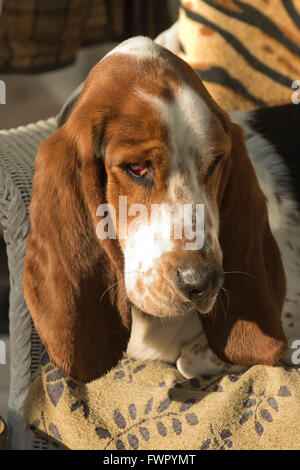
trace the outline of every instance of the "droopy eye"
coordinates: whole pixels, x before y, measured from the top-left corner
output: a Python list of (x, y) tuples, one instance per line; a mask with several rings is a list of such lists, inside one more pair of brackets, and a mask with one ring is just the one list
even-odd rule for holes
[(149, 164), (147, 163), (129, 163), (127, 167), (130, 173), (131, 173), (135, 176), (140, 177), (146, 176), (148, 174), (149, 170)]
[(208, 168), (205, 178), (205, 180), (209, 180), (208, 179), (213, 173), (216, 167), (220, 161), (222, 157), (223, 156), (220, 155), (216, 156)]
[(149, 188), (153, 187), (154, 181), (154, 176), (155, 172), (154, 168), (150, 162), (146, 161), (147, 162), (133, 163), (127, 163), (120, 165), (127, 173), (132, 179), (135, 183)]

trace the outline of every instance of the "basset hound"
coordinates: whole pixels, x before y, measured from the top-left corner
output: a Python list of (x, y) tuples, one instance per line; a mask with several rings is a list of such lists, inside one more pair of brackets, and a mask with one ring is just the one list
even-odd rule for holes
[[(173, 362), (185, 377), (213, 374), (257, 364), (273, 365), (282, 358), (292, 364), (293, 340), (300, 339), (300, 272), (299, 265), (300, 243), (300, 217), (295, 198), (290, 189), (288, 174), (279, 156), (266, 139), (238, 114), (229, 116), (211, 97), (194, 71), (174, 54), (145, 37), (136, 37), (126, 41), (107, 54), (92, 70), (60, 114), (58, 130), (41, 145), (37, 155), (30, 212), (31, 231), (27, 243), (24, 276), (25, 298), (40, 336), (50, 355), (52, 362), (66, 374), (81, 383), (97, 378), (115, 366), (125, 351), (132, 358)], [(175, 218), (162, 217), (159, 222), (135, 216), (140, 205), (148, 209), (161, 204), (192, 207), (192, 226), (196, 223), (196, 207), (204, 206), (202, 225), (204, 239), (200, 249), (187, 249), (188, 237), (160, 237), (162, 229), (171, 235)], [(97, 231), (100, 218), (98, 208), (103, 206), (115, 209), (115, 236), (99, 237)], [(128, 214), (128, 221), (135, 221), (134, 229), (125, 233), (120, 216), (119, 201), (124, 195), (133, 212)]]

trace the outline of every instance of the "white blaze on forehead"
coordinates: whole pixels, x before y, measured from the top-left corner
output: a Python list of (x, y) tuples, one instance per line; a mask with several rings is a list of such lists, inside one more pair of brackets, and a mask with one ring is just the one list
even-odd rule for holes
[(169, 192), (172, 199), (176, 198), (175, 189), (179, 187), (183, 188), (185, 202), (193, 202), (201, 203), (205, 202), (204, 191), (199, 184), (199, 170), (201, 163), (201, 159), (204, 159), (211, 149), (212, 128), (216, 117), (203, 98), (193, 91), (188, 85), (184, 85), (178, 92), (174, 101), (168, 102), (163, 106), (162, 111), (163, 115), (168, 127), (170, 142), (169, 186)]
[(180, 187), (185, 194), (184, 198), (186, 203), (193, 202), (204, 203), (204, 188), (201, 189), (199, 183), (199, 171), (200, 165), (204, 162), (206, 157), (212, 157), (212, 153), (214, 149), (216, 136), (218, 132), (222, 131), (222, 126), (221, 122), (217, 116), (202, 97), (198, 94), (187, 84), (183, 83), (181, 87), (175, 90), (175, 99), (171, 100), (166, 100), (142, 90), (138, 90), (139, 95), (154, 105), (162, 119), (168, 130), (169, 146), (169, 193), (172, 201), (176, 203), (175, 188)]
[(163, 116), (171, 131), (177, 147), (182, 151), (192, 144), (200, 148), (205, 146), (207, 139), (211, 139), (214, 129), (214, 125), (222, 125), (216, 115), (203, 98), (191, 88), (188, 84), (184, 83), (175, 93), (175, 99), (170, 101), (164, 101), (163, 106), (161, 108)]
[(167, 100), (140, 90), (138, 92), (142, 97), (153, 104), (157, 110), (168, 130), (169, 148), (168, 195), (169, 203), (191, 204), (205, 204), (205, 220), (209, 218), (211, 223), (206, 225), (205, 230), (218, 231), (218, 218), (214, 213), (209, 217), (210, 210), (204, 186), (199, 183), (201, 165), (205, 165), (205, 159), (214, 157), (217, 135), (224, 132), (222, 124), (218, 117), (203, 98), (198, 94), (187, 84), (183, 83), (181, 87), (175, 90), (175, 99)]
[[(141, 89), (136, 91), (142, 99), (145, 99), (155, 107), (161, 117), (162, 122), (167, 126), (169, 145), (169, 167), (166, 200), (159, 203), (172, 204), (194, 204), (204, 204), (205, 219), (210, 221), (209, 225), (205, 223), (205, 231), (215, 232), (211, 237), (217, 239), (218, 223), (217, 216), (211, 214), (204, 187), (199, 182), (199, 167), (206, 157), (212, 158), (217, 132), (222, 132), (222, 125), (219, 119), (203, 98), (196, 93), (191, 87), (184, 83), (181, 87), (175, 90), (175, 97), (171, 100), (166, 100), (160, 97), (148, 93)], [(173, 251), (175, 247), (173, 238), (173, 217), (166, 217), (161, 224), (154, 223), (150, 221), (146, 224), (141, 224), (135, 231), (128, 236), (124, 252), (125, 258), (125, 277), (127, 290), (133, 289), (138, 279), (142, 279), (144, 287), (150, 286), (156, 277), (155, 265), (164, 253)], [(180, 187), (180, 197), (177, 195)], [(165, 236), (170, 236), (167, 240)]]
[(160, 55), (161, 47), (152, 41), (149, 37), (137, 36), (124, 41), (113, 49), (103, 57), (105, 58), (115, 53), (119, 53), (133, 55), (139, 58), (156, 58)]
[[(169, 152), (167, 191), (168, 204), (193, 204), (193, 213), (195, 218), (196, 210), (196, 204), (204, 204), (204, 234), (210, 233), (213, 241), (217, 244), (219, 219), (218, 214), (212, 213), (211, 203), (208, 201), (204, 185), (200, 185), (200, 167), (205, 165), (205, 159), (210, 161), (215, 155), (217, 138), (224, 133), (223, 125), (218, 117), (203, 98), (198, 94), (187, 84), (183, 83), (181, 87), (175, 89), (174, 100), (166, 100), (139, 89), (138, 93), (153, 104), (157, 110), (168, 130)], [(172, 219), (168, 222), (172, 224)], [(170, 226), (170, 231), (174, 228)]]

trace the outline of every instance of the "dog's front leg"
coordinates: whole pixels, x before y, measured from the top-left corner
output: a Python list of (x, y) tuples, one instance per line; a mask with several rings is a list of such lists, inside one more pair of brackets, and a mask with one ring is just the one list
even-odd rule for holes
[(201, 376), (214, 376), (226, 372), (237, 373), (242, 371), (246, 367), (226, 363), (217, 357), (216, 355), (209, 346), (205, 332), (202, 330), (200, 334), (192, 341), (186, 344), (181, 348), (180, 355), (176, 363), (177, 368), (184, 377), (189, 379)]

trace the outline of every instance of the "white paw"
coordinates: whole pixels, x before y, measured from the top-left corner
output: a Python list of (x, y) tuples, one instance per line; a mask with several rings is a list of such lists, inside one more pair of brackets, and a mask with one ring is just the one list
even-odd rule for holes
[(238, 373), (245, 369), (245, 366), (234, 365), (226, 363), (218, 358), (209, 347), (203, 334), (190, 343), (182, 347), (180, 356), (176, 362), (176, 366), (179, 372), (187, 379), (203, 376), (213, 376), (218, 375), (224, 372)]

